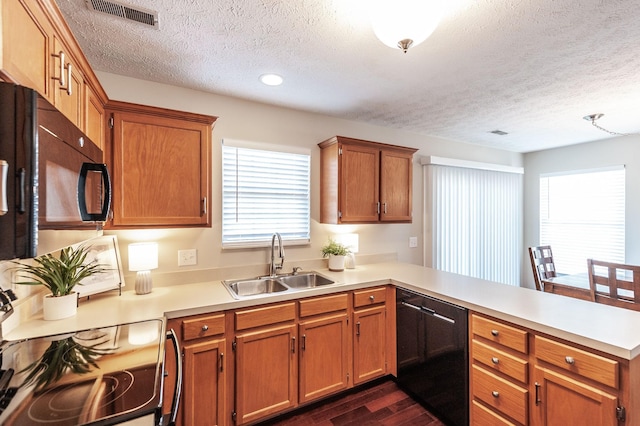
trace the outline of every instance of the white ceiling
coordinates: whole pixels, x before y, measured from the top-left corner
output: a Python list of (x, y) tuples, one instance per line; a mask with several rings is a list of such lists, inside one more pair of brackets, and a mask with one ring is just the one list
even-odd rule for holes
[[(158, 11), (159, 29), (89, 10), (83, 0), (56, 0), (89, 60), (96, 70), (288, 107), (454, 140), (518, 152), (527, 152), (611, 137), (581, 118), (592, 113), (605, 113), (597, 124), (620, 133), (640, 132), (640, 8), (637, 0), (445, 0), (452, 6), (431, 37), (405, 54), (380, 43), (373, 34), (366, 15), (366, 0), (123, 0), (130, 5)], [(264, 86), (257, 78), (268, 71), (280, 74), (286, 81), (279, 87)], [(497, 129), (508, 132), (505, 137), (488, 133)]]

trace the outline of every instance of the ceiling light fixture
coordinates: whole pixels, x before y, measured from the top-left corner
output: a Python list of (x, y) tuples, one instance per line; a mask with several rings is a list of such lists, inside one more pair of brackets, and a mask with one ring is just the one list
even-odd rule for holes
[(371, 2), (370, 19), (375, 34), (382, 43), (393, 48), (399, 48), (406, 53), (409, 47), (416, 46), (428, 38), (436, 28), (442, 16), (445, 1), (441, 0), (376, 0)]
[(604, 116), (604, 114), (600, 113), (596, 113), (598, 114), (591, 114), (583, 117), (584, 120), (590, 121), (592, 125), (600, 130), (601, 130), (612, 135), (621, 136), (627, 136), (631, 134), (629, 133), (621, 133), (608, 130), (596, 124), (596, 121)]
[(271, 86), (278, 86), (282, 84), (284, 79), (280, 76), (276, 74), (264, 74), (260, 76), (260, 80), (263, 84)]

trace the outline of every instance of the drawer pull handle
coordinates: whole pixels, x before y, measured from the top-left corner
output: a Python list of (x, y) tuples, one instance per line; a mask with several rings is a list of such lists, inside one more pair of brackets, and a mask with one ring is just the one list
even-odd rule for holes
[(575, 362), (574, 358), (570, 356), (566, 356), (565, 359), (566, 363), (572, 365), (576, 364), (575, 363)]
[(491, 362), (492, 360), (492, 363), (496, 365), (499, 364), (499, 359), (496, 357), (492, 357)]
[(492, 391), (492, 396), (496, 398), (498, 398), (500, 396), (498, 391)]
[(375, 299), (376, 298), (372, 295), (370, 296), (369, 297), (369, 298), (372, 303)]
[(493, 329), (492, 328), (491, 333), (494, 337), (497, 337), (499, 335), (499, 331), (495, 329)]
[(540, 386), (542, 386), (537, 382), (535, 382), (535, 405), (538, 406), (541, 402), (539, 395)]
[(208, 331), (209, 328), (208, 325), (203, 325), (201, 329), (204, 332)]

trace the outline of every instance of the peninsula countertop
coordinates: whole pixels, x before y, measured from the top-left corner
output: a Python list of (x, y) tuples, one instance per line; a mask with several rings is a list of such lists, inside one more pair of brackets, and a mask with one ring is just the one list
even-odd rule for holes
[(127, 289), (119, 296), (114, 292), (103, 293), (81, 301), (76, 316), (58, 321), (44, 321), (40, 315), (19, 325), (4, 336), (7, 341), (139, 321), (154, 318), (172, 318), (221, 311), (358, 289), (379, 285), (392, 284), (427, 295), (543, 333), (554, 336), (625, 359), (632, 359), (640, 354), (640, 312), (595, 303), (450, 273), (416, 265), (396, 262), (360, 265), (340, 272), (318, 269), (320, 273), (337, 281), (336, 285), (278, 293), (271, 296), (235, 300), (218, 280), (174, 285), (154, 288), (152, 294), (136, 295), (133, 289)]

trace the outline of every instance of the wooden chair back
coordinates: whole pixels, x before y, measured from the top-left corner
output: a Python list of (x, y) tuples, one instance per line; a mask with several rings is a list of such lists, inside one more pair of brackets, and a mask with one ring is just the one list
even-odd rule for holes
[(607, 304), (611, 305), (640, 311), (640, 266), (631, 265), (600, 261), (589, 259), (587, 260), (591, 297), (594, 302)]
[(539, 292), (544, 290), (544, 285), (543, 280), (549, 278), (556, 277), (556, 271), (551, 248), (548, 244), (544, 246), (529, 247), (529, 252), (536, 288)]

